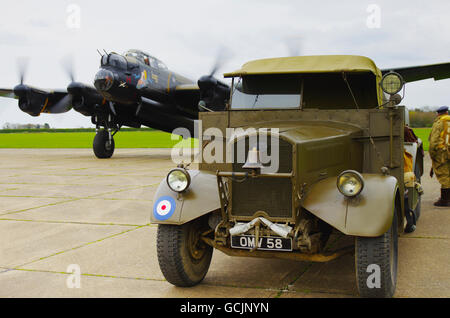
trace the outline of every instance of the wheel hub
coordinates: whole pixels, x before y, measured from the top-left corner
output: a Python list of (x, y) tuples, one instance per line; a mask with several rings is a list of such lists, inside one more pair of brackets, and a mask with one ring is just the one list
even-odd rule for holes
[(199, 228), (195, 227), (189, 232), (188, 243), (188, 247), (190, 256), (195, 260), (201, 260), (205, 254), (206, 250), (206, 248), (205, 244), (201, 239), (201, 232)]

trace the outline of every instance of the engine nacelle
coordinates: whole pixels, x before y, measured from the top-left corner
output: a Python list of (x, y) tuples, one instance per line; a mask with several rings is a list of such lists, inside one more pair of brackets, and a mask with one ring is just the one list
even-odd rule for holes
[(14, 94), (19, 97), (18, 105), (21, 110), (26, 113), (32, 116), (39, 116), (42, 111), (45, 107), (48, 100), (48, 93), (39, 90), (25, 85), (17, 85), (14, 89)]
[(220, 111), (225, 109), (227, 101), (229, 100), (230, 90), (229, 86), (219, 81), (212, 76), (208, 75), (201, 77), (198, 81), (198, 85), (200, 89), (200, 99), (205, 102), (206, 107), (214, 111)]
[(95, 113), (95, 105), (98, 104), (96, 101), (93, 101), (86, 97), (82, 95), (78, 95), (80, 96), (73, 96), (72, 99), (72, 104), (74, 109), (78, 112), (86, 116), (93, 116)]
[(67, 89), (69, 93), (72, 97), (72, 104), (74, 109), (82, 114), (86, 116), (91, 116), (95, 115), (96, 111), (96, 105), (100, 105), (104, 103), (103, 97), (93, 88), (77, 82), (74, 82), (69, 85)]

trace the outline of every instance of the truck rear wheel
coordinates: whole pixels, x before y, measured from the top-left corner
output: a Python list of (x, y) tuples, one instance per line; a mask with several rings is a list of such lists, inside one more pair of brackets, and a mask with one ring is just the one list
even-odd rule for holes
[(201, 234), (208, 228), (204, 218), (200, 218), (182, 225), (170, 225), (162, 224), (158, 226), (157, 241), (157, 252), (160, 268), (167, 281), (176, 286), (183, 287), (190, 287), (198, 284), (203, 280), (209, 268), (212, 257), (213, 248), (205, 243), (201, 239)]
[(380, 298), (393, 297), (396, 288), (397, 276), (398, 248), (397, 207), (395, 208), (391, 227), (386, 233), (378, 237), (356, 237), (355, 254), (356, 277), (358, 290), (361, 297)]

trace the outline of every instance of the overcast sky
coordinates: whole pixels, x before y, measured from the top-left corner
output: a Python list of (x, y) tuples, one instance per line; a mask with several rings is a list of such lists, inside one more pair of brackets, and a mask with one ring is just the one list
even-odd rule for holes
[[(221, 79), (224, 72), (236, 69), (249, 60), (261, 58), (285, 56), (295, 53), (302, 55), (331, 54), (352, 54), (368, 56), (381, 68), (450, 62), (450, 0), (413, 1), (393, 0), (315, 1), (260, 0), (144, 1), (83, 1), (51, 1), (45, 0), (35, 1), (15, 0), (3, 6), (0, 12), (0, 88), (11, 88), (18, 83), (17, 60), (21, 57), (28, 57), (28, 67), (25, 83), (42, 88), (66, 88), (69, 80), (62, 66), (61, 60), (74, 59), (76, 81), (91, 83), (99, 66), (98, 49), (122, 53), (131, 48), (142, 49), (164, 61), (170, 69), (195, 80), (200, 76), (209, 73), (220, 50), (225, 50), (229, 58), (216, 75)], [(43, 114), (36, 119), (20, 111), (15, 100), (0, 97), (0, 128), (6, 123), (49, 123), (51, 127), (91, 127), (90, 119), (72, 110), (66, 114), (52, 115)], [(427, 80), (419, 82), (407, 84), (404, 104), (411, 108), (428, 105), (433, 106), (450, 104), (450, 80), (437, 81)], [(79, 9), (80, 28), (73, 28), (77, 23), (77, 9)]]

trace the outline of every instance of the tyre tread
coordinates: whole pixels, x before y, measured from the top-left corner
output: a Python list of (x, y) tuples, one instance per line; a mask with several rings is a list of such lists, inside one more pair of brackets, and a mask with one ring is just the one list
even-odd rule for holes
[[(390, 275), (390, 259), (386, 256), (390, 254), (390, 232), (394, 230), (394, 235), (398, 234), (395, 230), (397, 226), (396, 215), (394, 215), (393, 222), (389, 231), (378, 237), (356, 237), (356, 248), (355, 261), (357, 285), (360, 296), (365, 297), (376, 298), (391, 297), (394, 295), (396, 282), (396, 276), (394, 279), (394, 285), (392, 285)], [(381, 275), (381, 288), (368, 288), (367, 283), (368, 274), (366, 271), (370, 264), (376, 264), (380, 266)]]

